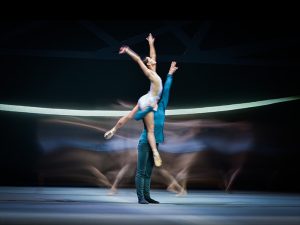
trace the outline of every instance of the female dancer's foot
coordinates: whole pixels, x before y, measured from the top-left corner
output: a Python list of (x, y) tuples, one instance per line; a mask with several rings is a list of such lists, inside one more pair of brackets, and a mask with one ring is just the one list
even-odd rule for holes
[(156, 148), (154, 151), (153, 149), (153, 153), (154, 161), (155, 166), (160, 167), (162, 165), (162, 161), (158, 151), (157, 150)]
[(108, 131), (104, 134), (104, 138), (107, 139), (111, 139), (114, 134), (115, 134), (116, 130), (117, 129), (113, 128), (112, 129)]

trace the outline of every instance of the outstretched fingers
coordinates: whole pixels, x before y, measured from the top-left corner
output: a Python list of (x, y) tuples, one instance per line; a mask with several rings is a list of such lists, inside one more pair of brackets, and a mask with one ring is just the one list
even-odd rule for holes
[(125, 53), (128, 48), (129, 50), (129, 47), (127, 46), (122, 46), (119, 51), (119, 54), (124, 54)]
[(150, 32), (148, 36), (146, 39), (149, 43), (154, 43), (155, 39)]

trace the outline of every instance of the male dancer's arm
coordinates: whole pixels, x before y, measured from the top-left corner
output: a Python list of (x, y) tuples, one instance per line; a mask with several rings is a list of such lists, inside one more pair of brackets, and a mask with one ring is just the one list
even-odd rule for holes
[(170, 91), (170, 90), (173, 78), (173, 74), (175, 73), (178, 68), (177, 66), (176, 68), (176, 63), (174, 60), (171, 64), (167, 77), (167, 78), (164, 85), (162, 96), (161, 102), (163, 105), (163, 106), (165, 110), (168, 104)]

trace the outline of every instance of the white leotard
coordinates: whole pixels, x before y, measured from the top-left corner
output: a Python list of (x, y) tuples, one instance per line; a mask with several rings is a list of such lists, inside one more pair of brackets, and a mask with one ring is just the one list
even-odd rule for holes
[(163, 89), (162, 82), (161, 78), (158, 76), (159, 80), (159, 88), (158, 92), (156, 96), (153, 96), (153, 84), (151, 83), (149, 92), (141, 97), (140, 98), (138, 101), (139, 108), (142, 110), (143, 110), (149, 106), (155, 107), (156, 105), (156, 104), (160, 98), (161, 94)]

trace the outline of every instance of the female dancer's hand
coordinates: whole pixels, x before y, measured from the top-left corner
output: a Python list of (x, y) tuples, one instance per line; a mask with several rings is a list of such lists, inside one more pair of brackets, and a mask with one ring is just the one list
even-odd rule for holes
[(151, 32), (146, 39), (149, 43), (149, 44), (153, 44), (155, 40), (156, 39), (152, 36)]
[(119, 54), (123, 54), (127, 52), (125, 51), (129, 49), (129, 47), (127, 46), (122, 46), (119, 51)]
[(169, 73), (167, 74), (173, 75), (176, 71), (178, 68), (177, 66), (176, 68), (176, 62), (174, 61), (172, 61), (169, 71)]

